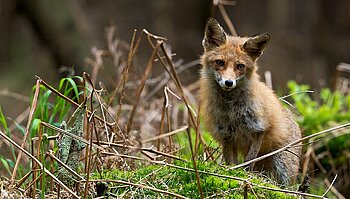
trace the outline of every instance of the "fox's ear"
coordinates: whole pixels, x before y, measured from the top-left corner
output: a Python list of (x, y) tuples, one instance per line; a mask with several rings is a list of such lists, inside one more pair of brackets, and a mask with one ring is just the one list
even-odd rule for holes
[(217, 20), (213, 18), (209, 18), (205, 28), (205, 33), (204, 38), (202, 42), (202, 44), (205, 50), (208, 51), (225, 43), (226, 41), (226, 34), (224, 30), (220, 25)]
[(262, 33), (250, 38), (244, 43), (243, 48), (244, 51), (253, 58), (253, 60), (257, 59), (262, 53), (264, 48), (266, 47), (270, 40), (270, 36), (271, 37), (268, 33)]

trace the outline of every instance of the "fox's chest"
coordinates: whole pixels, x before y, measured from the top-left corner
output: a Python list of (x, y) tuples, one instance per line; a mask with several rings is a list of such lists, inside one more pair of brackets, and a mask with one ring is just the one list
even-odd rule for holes
[(213, 131), (226, 139), (237, 139), (237, 137), (251, 137), (251, 134), (254, 133), (262, 132), (266, 130), (266, 123), (264, 119), (257, 113), (262, 111), (262, 105), (258, 102), (247, 99), (240, 99), (242, 100), (220, 101), (213, 101), (207, 111), (211, 113), (214, 124), (214, 128)]

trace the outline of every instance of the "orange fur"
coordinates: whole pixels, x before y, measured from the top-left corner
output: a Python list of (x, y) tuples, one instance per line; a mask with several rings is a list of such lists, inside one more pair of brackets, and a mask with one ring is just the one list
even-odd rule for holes
[[(257, 70), (256, 61), (269, 41), (270, 37), (267, 33), (253, 37), (246, 38), (228, 36), (221, 27), (214, 19), (210, 19), (207, 25), (203, 44), (205, 51), (201, 58), (202, 66), (200, 84), (200, 100), (205, 123), (212, 135), (223, 147), (223, 154), (225, 161), (229, 164), (237, 163), (237, 158), (238, 154), (242, 154), (246, 161), (265, 154), (282, 147), (295, 140), (301, 137), (299, 128), (295, 122), (291, 113), (282, 107), (279, 100), (271, 89), (261, 82), (256, 72)], [(286, 151), (259, 162), (255, 165), (255, 169), (261, 170), (262, 169), (267, 170), (276, 175), (277, 179), (284, 184), (288, 184), (294, 181), (299, 169), (301, 151), (300, 147), (290, 149), (293, 153)]]

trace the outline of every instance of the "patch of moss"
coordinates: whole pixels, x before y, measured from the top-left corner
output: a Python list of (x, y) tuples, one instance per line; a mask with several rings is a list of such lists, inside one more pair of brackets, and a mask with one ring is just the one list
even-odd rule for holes
[[(174, 193), (191, 198), (200, 198), (196, 181), (195, 173), (188, 171), (168, 166), (154, 165), (150, 165), (131, 171), (125, 171), (117, 170), (105, 171), (102, 175), (104, 179), (122, 180), (137, 184), (141, 184)], [(244, 183), (236, 180), (207, 174), (200, 174), (200, 180), (205, 198), (211, 196), (215, 198), (243, 198), (244, 190)], [(233, 176), (246, 179), (253, 183), (269, 187), (273, 187), (277, 188), (277, 186), (267, 182), (267, 180), (254, 174), (247, 172), (242, 169), (228, 171), (219, 165), (211, 163), (204, 163), (198, 162), (197, 166), (199, 170), (222, 175)], [(124, 186), (121, 184), (109, 183), (109, 193), (115, 195), (122, 195), (126, 197), (138, 198), (147, 196), (147, 198), (170, 198), (172, 197), (147, 189), (142, 189), (130, 186)], [(289, 198), (298, 198), (292, 195), (268, 190), (252, 186), (248, 192), (248, 198)], [(187, 163), (176, 161), (175, 165), (187, 168), (192, 168), (192, 163)], [(90, 178), (98, 179), (100, 175), (98, 173), (94, 173)]]

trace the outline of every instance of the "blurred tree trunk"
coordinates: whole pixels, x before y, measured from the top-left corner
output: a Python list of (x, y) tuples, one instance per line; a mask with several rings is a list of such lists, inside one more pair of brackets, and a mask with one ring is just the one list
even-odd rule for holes
[[(65, 5), (64, 1), (51, 1), (49, 2), (37, 0), (17, 0), (17, 6), (19, 13), (27, 18), (37, 37), (42, 46), (45, 46), (50, 53), (55, 63), (54, 63), (58, 70), (61, 66), (74, 67), (80, 74), (83, 63), (83, 58), (87, 53), (88, 48), (83, 40), (82, 35), (79, 35), (74, 21)], [(64, 71), (62, 75), (65, 76), (70, 71)]]

